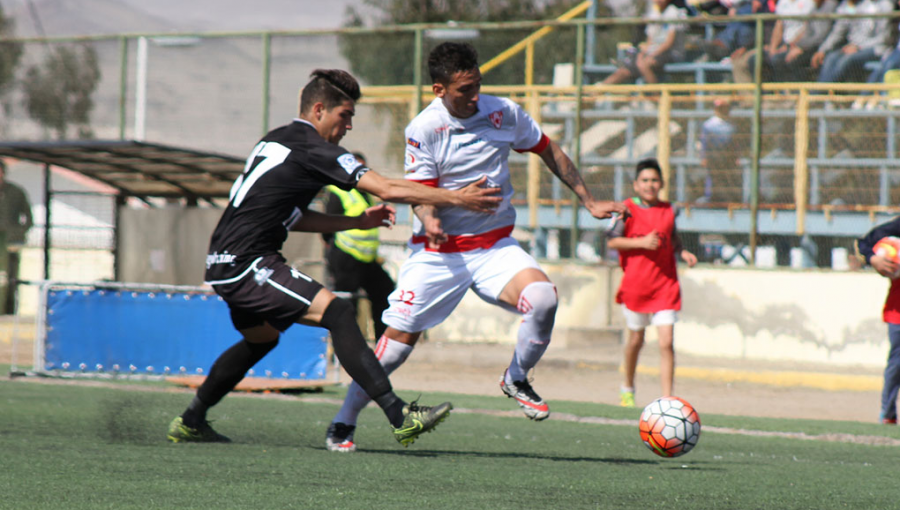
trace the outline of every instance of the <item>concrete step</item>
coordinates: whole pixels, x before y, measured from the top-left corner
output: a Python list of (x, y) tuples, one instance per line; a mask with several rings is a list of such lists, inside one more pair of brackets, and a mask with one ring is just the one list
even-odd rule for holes
[(624, 337), (624, 328), (611, 326), (599, 328), (578, 327), (560, 328), (555, 328), (553, 332), (553, 343), (556, 347), (569, 349), (578, 348), (585, 348), (601, 346), (618, 346), (622, 344)]

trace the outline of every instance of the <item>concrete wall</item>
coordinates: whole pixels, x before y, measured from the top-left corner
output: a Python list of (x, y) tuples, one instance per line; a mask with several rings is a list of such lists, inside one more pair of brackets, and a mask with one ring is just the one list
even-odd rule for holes
[[(837, 363), (844, 365), (883, 366), (888, 347), (886, 327), (881, 320), (881, 311), (889, 282), (871, 271), (858, 272), (770, 270), (704, 267), (681, 270), (683, 309), (676, 330), (676, 347), (681, 353), (742, 359)], [(573, 340), (572, 332), (577, 331), (582, 342), (585, 336), (608, 342), (609, 333), (622, 326), (621, 311), (612, 301), (621, 275), (618, 268), (544, 262), (543, 266), (558, 288), (560, 299), (554, 342), (564, 344)], [(519, 321), (518, 316), (487, 305), (470, 292), (455, 313), (444, 323), (428, 332), (428, 339), (456, 342), (491, 341), (514, 344)], [(655, 332), (650, 328), (647, 339), (655, 340)]]

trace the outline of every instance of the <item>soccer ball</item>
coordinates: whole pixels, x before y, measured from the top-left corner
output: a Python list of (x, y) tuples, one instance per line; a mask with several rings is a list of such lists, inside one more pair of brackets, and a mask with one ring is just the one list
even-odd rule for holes
[(640, 437), (647, 447), (656, 454), (663, 457), (677, 457), (685, 454), (695, 447), (699, 439), (701, 425), (699, 416), (695, 409), (686, 401), (678, 397), (670, 396), (659, 398), (650, 403), (642, 412), (639, 423)]
[(891, 236), (880, 239), (874, 246), (873, 249), (874, 254), (884, 257), (884, 258), (894, 262), (900, 262), (900, 238)]

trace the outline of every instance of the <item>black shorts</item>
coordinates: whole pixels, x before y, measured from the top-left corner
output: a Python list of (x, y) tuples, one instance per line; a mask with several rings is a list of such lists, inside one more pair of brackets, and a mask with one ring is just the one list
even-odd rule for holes
[(217, 282), (210, 282), (217, 294), (223, 298), (229, 306), (233, 324), (237, 330), (241, 330), (262, 325), (265, 321), (282, 332), (286, 330), (306, 313), (314, 297), (324, 287), (320, 283), (303, 273), (287, 265), (280, 255), (269, 255), (255, 260), (234, 278)]

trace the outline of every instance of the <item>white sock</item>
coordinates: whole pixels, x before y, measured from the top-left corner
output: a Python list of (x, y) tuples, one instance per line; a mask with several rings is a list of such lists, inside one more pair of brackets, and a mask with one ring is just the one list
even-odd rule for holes
[[(414, 347), (397, 341), (382, 335), (376, 346), (375, 353), (388, 375), (395, 370), (406, 360)], [(354, 380), (350, 386), (342, 406), (333, 420), (334, 423), (343, 423), (349, 425), (356, 425), (360, 411), (372, 400)]]
[(510, 384), (514, 381), (522, 381), (526, 379), (528, 371), (536, 365), (546, 350), (549, 344), (558, 304), (558, 299), (555, 286), (549, 282), (540, 281), (531, 283), (525, 287), (520, 295), (517, 309), (524, 314), (518, 333), (517, 343), (512, 361), (506, 374), (506, 383)]

